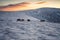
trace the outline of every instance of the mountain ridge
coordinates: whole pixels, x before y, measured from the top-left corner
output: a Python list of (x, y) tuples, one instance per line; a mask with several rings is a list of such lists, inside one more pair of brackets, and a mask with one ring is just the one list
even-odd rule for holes
[[(17, 15), (24, 14), (25, 14), (32, 17), (36, 18), (40, 20), (44, 20), (50, 22), (56, 23), (60, 23), (60, 9), (56, 8), (39, 8), (41, 9), (31, 10), (19, 11), (9, 12), (5, 12), (1, 11), (0, 14), (3, 14), (6, 16), (8, 14), (10, 18), (11, 14), (14, 18), (14, 15), (19, 16)], [(5, 15), (5, 14), (6, 14), (6, 15)]]
[(27, 11), (31, 11), (43, 9), (53, 9), (60, 10), (60, 8), (56, 8), (50, 7), (44, 7), (40, 8), (28, 10), (24, 10), (18, 11), (0, 11), (1, 12), (18, 12)]

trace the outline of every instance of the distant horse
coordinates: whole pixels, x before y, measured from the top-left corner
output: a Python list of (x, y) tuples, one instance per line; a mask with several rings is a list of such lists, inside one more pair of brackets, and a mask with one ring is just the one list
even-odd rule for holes
[(24, 21), (24, 19), (17, 19), (17, 21)]
[(0, 21), (5, 21), (3, 19), (1, 20)]
[(45, 20), (40, 20), (41, 22), (45, 22)]
[(21, 19), (21, 21), (24, 21), (24, 19)]
[(30, 21), (30, 19), (27, 19), (27, 21)]

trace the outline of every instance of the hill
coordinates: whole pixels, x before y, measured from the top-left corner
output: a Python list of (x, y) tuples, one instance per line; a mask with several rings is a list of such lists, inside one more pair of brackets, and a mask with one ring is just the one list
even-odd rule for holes
[[(26, 10), (26, 11), (11, 11), (11, 12), (3, 12), (3, 11), (0, 11), (0, 18), (3, 17), (4, 19), (5, 17), (9, 19), (13, 17), (13, 20), (16, 17), (16, 19), (19, 18), (19, 17), (21, 14), (24, 14), (39, 19), (39, 20), (44, 20), (48, 22), (60, 23), (60, 9), (59, 8), (39, 8), (39, 9), (35, 9), (35, 10)], [(23, 17), (24, 15), (22, 15)], [(7, 17), (7, 16), (9, 16)], [(9, 17), (10, 17), (10, 18)]]
[[(18, 11), (14, 11), (8, 12), (0, 11), (0, 40), (60, 40), (60, 9), (54, 8), (42, 8), (34, 10)], [(24, 19), (24, 21), (17, 21), (17, 19)], [(42, 22), (39, 20), (44, 20), (47, 22)], [(27, 19), (30, 19), (32, 21), (27, 21)]]

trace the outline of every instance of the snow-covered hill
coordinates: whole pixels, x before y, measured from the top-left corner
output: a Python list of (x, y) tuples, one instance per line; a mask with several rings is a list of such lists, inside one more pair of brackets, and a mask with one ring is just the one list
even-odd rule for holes
[(60, 40), (60, 24), (56, 23), (42, 22), (37, 21), (33, 21), (27, 22), (28, 21), (21, 22), (17, 23), (19, 22), (15, 22), (9, 21), (8, 22), (6, 21), (2, 22), (0, 22), (0, 40)]
[[(60, 40), (60, 9), (50, 8), (39, 8), (41, 9), (32, 10), (22, 11), (10, 12), (6, 12), (0, 11), (0, 40)], [(17, 23), (17, 19), (24, 19), (25, 21), (21, 21), (23, 22), (19, 21)], [(28, 21), (25, 20), (29, 19), (32, 20), (28, 22)], [(45, 20), (45, 22), (41, 22), (40, 20)]]
[[(2, 13), (4, 17), (4, 14), (7, 19), (6, 15), (7, 16), (11, 17), (10, 16), (14, 17), (12, 16), (17, 17), (15, 16), (19, 17), (19, 15), (24, 14), (29, 16), (32, 17), (36, 18), (40, 20), (45, 20), (49, 22), (60, 23), (60, 9), (58, 8), (39, 8), (41, 9), (31, 10), (21, 11), (9, 12), (5, 12), (1, 11), (0, 14), (2, 17)], [(9, 17), (9, 19), (10, 19), (10, 18)]]
[(49, 22), (60, 23), (60, 9), (58, 8), (42, 8), (32, 11), (28, 12), (27, 14), (32, 16), (41, 20), (41, 19), (45, 20)]
[(6, 20), (4, 21), (11, 20), (12, 22), (16, 22), (18, 18), (19, 19), (24, 19), (26, 22), (29, 18), (31, 21), (39, 21), (39, 19), (33, 17), (25, 14), (23, 13), (2, 13), (1, 15), (0, 13), (1, 17), (0, 15), (0, 20)]

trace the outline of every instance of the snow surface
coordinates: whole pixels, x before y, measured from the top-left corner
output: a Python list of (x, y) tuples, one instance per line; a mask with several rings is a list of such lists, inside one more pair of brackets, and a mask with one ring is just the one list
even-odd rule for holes
[[(52, 8), (54, 9), (48, 8), (49, 9), (42, 8), (44, 9), (32, 10), (25, 11), (11, 12), (0, 12), (0, 40), (60, 40), (60, 9), (56, 9)], [(24, 20), (27, 19), (25, 20), (29, 19), (32, 21), (27, 22), (29, 21), (24, 21), (20, 22), (22, 21), (17, 21), (18, 18), (23, 18)], [(46, 22), (43, 22), (39, 21), (43, 19), (44, 20), (48, 20), (48, 22), (44, 21)]]
[(28, 21), (21, 22), (18, 22), (6, 21), (0, 21), (0, 40), (60, 40), (60, 24), (56, 23), (43, 22), (35, 21), (26, 22)]

